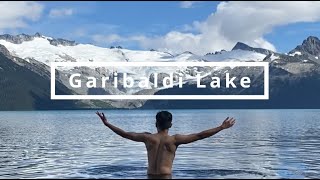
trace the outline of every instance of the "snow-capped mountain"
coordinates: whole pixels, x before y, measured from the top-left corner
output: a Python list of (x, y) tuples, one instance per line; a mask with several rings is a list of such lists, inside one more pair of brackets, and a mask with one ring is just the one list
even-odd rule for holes
[[(35, 60), (48, 66), (50, 66), (51, 62), (130, 62), (151, 62), (155, 61), (160, 62), (177, 62), (200, 61), (246, 61), (250, 60), (257, 61), (262, 61), (266, 55), (261, 53), (239, 49), (232, 51), (225, 51), (215, 54), (208, 54), (204, 56), (200, 55), (196, 55), (191, 52), (186, 52), (174, 55), (165, 52), (153, 51), (141, 51), (118, 48), (108, 48), (100, 47), (89, 44), (79, 44), (73, 41), (58, 39), (41, 35), (39, 32), (34, 35), (21, 34), (16, 36), (6, 35), (0, 35), (0, 43), (6, 47), (12, 56), (16, 56), (26, 60), (26, 61)], [(68, 74), (80, 71), (84, 72), (90, 76), (101, 77), (101, 75), (108, 76), (113, 71), (120, 73), (123, 71), (131, 73), (135, 79), (142, 76), (151, 77), (152, 73), (156, 72), (161, 70), (156, 67), (152, 69), (148, 68), (124, 69), (120, 67), (109, 69), (105, 68), (97, 70), (92, 68), (68, 69), (59, 69)], [(130, 94), (137, 93), (142, 89), (136, 88), (129, 91), (124, 89), (112, 90), (111, 94)], [(167, 67), (165, 73), (177, 73), (177, 67)], [(189, 69), (179, 69), (179, 71), (185, 74), (187, 78), (191, 78)], [(81, 94), (87, 93), (88, 89), (76, 89), (75, 91)], [(66, 78), (59, 77), (66, 86), (70, 86)]]
[(4, 45), (12, 54), (24, 59), (33, 58), (40, 62), (50, 65), (50, 62), (64, 62), (68, 61), (87, 62), (123, 62), (128, 61), (132, 62), (155, 61), (196, 61), (200, 60), (215, 61), (219, 61), (238, 60), (242, 61), (251, 60), (261, 60), (266, 56), (262, 53), (248, 51), (241, 49), (229, 52), (225, 51), (217, 54), (203, 56), (194, 54), (190, 52), (186, 52), (176, 55), (172, 55), (166, 52), (152, 51), (140, 51), (118, 48), (108, 48), (100, 47), (89, 44), (79, 44), (72, 41), (61, 39), (56, 39), (44, 36), (37, 33), (33, 36), (22, 34), (16, 36), (6, 35), (0, 35), (0, 44)]
[[(110, 48), (100, 47), (90, 44), (82, 44), (72, 41), (59, 38), (48, 37), (37, 33), (33, 35), (20, 34), (15, 36), (6, 34), (0, 36), (0, 54), (2, 54), (20, 66), (34, 72), (45, 79), (50, 79), (49, 68), (51, 62), (152, 62), (164, 62), (231, 61), (265, 61), (270, 62), (270, 68), (274, 70), (270, 72), (270, 77), (278, 77), (283, 80), (291, 79), (289, 74), (299, 77), (303, 77), (307, 74), (313, 74), (319, 70), (320, 40), (315, 37), (309, 37), (303, 43), (293, 50), (286, 54), (274, 52), (266, 49), (251, 47), (239, 41), (230, 52), (223, 50), (215, 52), (210, 52), (205, 55), (198, 55), (188, 51), (178, 54), (174, 54), (153, 50), (135, 50), (125, 49), (119, 46)], [(107, 83), (106, 88), (92, 88), (88, 89), (85, 85), (80, 88), (72, 88), (69, 83), (69, 78), (71, 74), (78, 73), (83, 74), (83, 79), (89, 76), (93, 76), (98, 79), (106, 76), (110, 76), (115, 70), (120, 76), (122, 72), (130, 72), (132, 77), (136, 80), (141, 76), (148, 77), (151, 83), (154, 78), (154, 72), (160, 71), (165, 73), (159, 74), (158, 81), (160, 81), (170, 73), (182, 75), (185, 77), (184, 83), (191, 86), (197, 72), (208, 74), (219, 74), (219, 71), (229, 71), (235, 74), (239, 73), (254, 76), (257, 82), (259, 81), (259, 71), (247, 69), (218, 69), (186, 67), (182, 68), (168, 67), (154, 68), (129, 68), (119, 67), (115, 68), (99, 67), (77, 67), (73, 68), (60, 68), (56, 76), (57, 81), (69, 89), (71, 93), (76, 94), (153, 94), (158, 93), (170, 94), (171, 90), (167, 91), (163, 87), (144, 89), (138, 87), (127, 89), (121, 85), (116, 88)], [(99, 103), (90, 101), (82, 103), (89, 104), (89, 107), (105, 107), (105, 104), (115, 107), (133, 108), (142, 106), (145, 102), (136, 100), (132, 101), (127, 100), (121, 101), (109, 101), (107, 100)], [(190, 88), (189, 91), (196, 91)], [(99, 81), (96, 85), (100, 86)], [(246, 93), (242, 91), (238, 93)]]

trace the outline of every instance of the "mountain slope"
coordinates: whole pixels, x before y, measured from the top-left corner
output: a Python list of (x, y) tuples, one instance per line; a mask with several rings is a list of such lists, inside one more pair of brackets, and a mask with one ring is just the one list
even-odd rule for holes
[[(302, 44), (298, 46), (287, 55), (273, 52), (265, 49), (251, 47), (243, 43), (238, 43), (231, 52), (239, 50), (257, 52), (264, 54), (269, 54), (262, 60), (265, 61), (270, 62), (270, 67), (269, 86), (270, 96), (269, 100), (235, 100), (231, 101), (225, 100), (183, 100), (179, 101), (175, 100), (151, 100), (146, 102), (142, 108), (144, 109), (165, 108), (181, 109), (190, 108), (205, 108), (226, 109), (235, 108), (239, 109), (256, 108), (264, 108), (268, 109), (277, 108), (320, 108), (320, 98), (319, 94), (320, 90), (320, 62), (317, 57), (320, 53), (320, 39), (311, 36), (304, 40)], [(224, 89), (212, 91), (208, 88), (199, 90), (192, 84), (187, 84), (185, 88), (181, 89), (176, 88), (160, 90), (156, 94), (160, 95), (189, 94), (205, 95), (208, 94), (254, 94), (260, 90), (263, 85), (258, 83), (250, 92), (246, 91), (239, 91), (230, 93), (226, 93)], [(256, 80), (262, 84), (263, 80), (261, 77)], [(208, 84), (208, 82), (202, 82), (202, 84)]]
[[(275, 109), (280, 108), (284, 109), (289, 108), (296, 109), (316, 109), (320, 108), (320, 76), (319, 71), (304, 75), (296, 74), (292, 74), (280, 68), (270, 67), (270, 88), (269, 86), (270, 95), (269, 100), (148, 100), (141, 109), (219, 109)], [(198, 95), (217, 94), (226, 94), (223, 89), (221, 90), (211, 90), (208, 88), (199, 90), (193, 85), (188, 85), (182, 89), (177, 88), (161, 90), (156, 93), (158, 95), (194, 94)], [(239, 94), (255, 94), (260, 91), (263, 86), (258, 84), (248, 92), (239, 92)], [(256, 80), (263, 83), (263, 79), (261, 78)], [(201, 83), (205, 85), (209, 83)], [(236, 94), (234, 91), (232, 94)]]
[[(0, 49), (3, 56), (1, 61), (5, 62), (2, 67), (7, 70), (2, 72), (3, 85), (3, 94), (10, 97), (5, 100), (12, 100), (16, 104), (16, 97), (27, 98), (19, 108), (24, 107), (28, 109), (37, 108), (44, 109), (57, 108), (77, 108), (82, 107), (93, 108), (98, 107), (137, 108), (143, 106), (143, 108), (159, 108), (163, 107), (174, 108), (217, 108), (221, 107), (228, 108), (287, 108), (309, 107), (320, 108), (319, 100), (304, 106), (306, 102), (319, 97), (315, 93), (320, 90), (317, 84), (319, 84), (320, 60), (317, 55), (320, 55), (320, 40), (315, 37), (309, 37), (300, 45), (288, 54), (277, 53), (263, 48), (255, 48), (239, 42), (234, 47), (231, 51), (224, 51), (212, 53), (203, 56), (187, 52), (175, 54), (153, 50), (148, 51), (124, 49), (120, 47), (114, 48), (105, 48), (87, 44), (79, 44), (75, 42), (59, 38), (46, 37), (38, 33), (34, 35), (21, 34), (16, 36), (8, 35), (0, 35)], [(113, 63), (122, 62), (139, 62), (145, 62), (190, 62), (213, 61), (231, 62), (238, 61), (264, 61), (270, 63), (270, 101), (157, 101), (131, 100), (72, 101), (65, 101), (66, 104), (57, 105), (49, 100), (50, 90), (50, 70), (50, 62), (109, 62)], [(57, 93), (66, 94), (100, 95), (113, 94), (203, 94), (213, 93), (211, 89), (196, 89), (193, 84), (196, 73), (211, 74), (218, 74), (222, 72), (228, 72), (238, 75), (249, 74), (254, 80), (256, 84), (249, 90), (244, 89), (228, 91), (224, 89), (214, 92), (220, 94), (260, 94), (262, 85), (261, 72), (249, 69), (245, 70), (222, 68), (202, 68), (190, 67), (174, 68), (170, 67), (152, 68), (135, 68), (120, 67), (114, 68), (98, 67), (94, 68), (88, 67), (76, 67), (74, 68), (59, 68), (56, 75), (58, 87)], [(98, 79), (98, 86), (102, 77), (110, 76), (116, 71), (121, 82), (122, 72), (130, 72), (130, 76), (137, 80), (142, 76), (149, 77), (149, 81), (152, 82), (154, 72), (160, 71), (161, 73), (158, 77), (158, 83), (170, 73), (181, 74), (186, 78), (185, 88), (162, 89), (162, 88), (142, 89), (138, 87), (127, 89), (121, 83), (117, 88), (107, 82), (106, 88), (72, 88), (69, 83), (70, 74), (81, 73), (83, 80), (92, 75)], [(18, 79), (22, 76), (23, 84), (19, 86)], [(15, 70), (10, 69), (11, 66), (20, 70), (14, 75)], [(21, 87), (26, 87), (24, 92), (16, 90)], [(208, 78), (204, 78), (203, 83), (207, 83)], [(11, 104), (7, 102), (0, 105)]]
[[(50, 82), (48, 78), (40, 76), (40, 75), (26, 68), (15, 63), (4, 54), (0, 51), (0, 110), (15, 110), (52, 109), (72, 109), (78, 106), (75, 101), (54, 101), (50, 100)], [(61, 84), (62, 83), (57, 82), (57, 86), (56, 91), (57, 94), (71, 94), (71, 91)], [(2, 45), (1, 50), (5, 49)]]

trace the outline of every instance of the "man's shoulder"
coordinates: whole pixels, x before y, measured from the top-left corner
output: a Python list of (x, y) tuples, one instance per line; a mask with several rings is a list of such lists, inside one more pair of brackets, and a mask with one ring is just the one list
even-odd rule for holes
[(183, 134), (173, 134), (175, 135), (171, 135), (170, 138), (175, 141), (177, 138), (178, 137), (182, 135)]
[(150, 138), (154, 137), (155, 134), (153, 134), (149, 132), (145, 132), (143, 133), (146, 138)]
[(171, 137), (175, 138), (183, 135), (181, 134), (175, 134), (171, 136)]

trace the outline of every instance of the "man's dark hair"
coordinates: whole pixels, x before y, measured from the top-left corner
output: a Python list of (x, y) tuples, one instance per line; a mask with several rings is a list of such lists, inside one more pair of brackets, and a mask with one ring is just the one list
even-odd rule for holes
[(171, 128), (172, 124), (172, 114), (170, 112), (166, 111), (161, 111), (157, 113), (156, 118), (156, 127), (160, 129), (161, 130), (163, 130)]

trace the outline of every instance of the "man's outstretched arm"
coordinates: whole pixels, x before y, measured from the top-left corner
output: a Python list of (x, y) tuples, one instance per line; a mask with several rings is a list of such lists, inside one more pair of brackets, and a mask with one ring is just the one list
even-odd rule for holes
[(106, 126), (112, 130), (114, 132), (120, 136), (127, 139), (138, 142), (145, 142), (147, 138), (148, 133), (141, 133), (127, 132), (109, 123), (106, 118), (104, 114), (105, 113), (101, 113), (97, 112), (96, 113), (100, 118), (104, 124)]
[(214, 135), (222, 130), (232, 127), (235, 123), (235, 119), (227, 117), (221, 126), (203, 131), (199, 133), (196, 133), (188, 135), (175, 135), (175, 139), (176, 143), (177, 146), (182, 144), (186, 144), (194, 142), (200, 140), (210, 137)]

